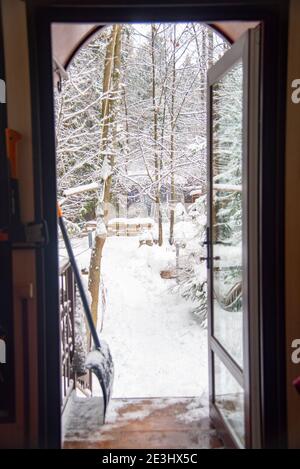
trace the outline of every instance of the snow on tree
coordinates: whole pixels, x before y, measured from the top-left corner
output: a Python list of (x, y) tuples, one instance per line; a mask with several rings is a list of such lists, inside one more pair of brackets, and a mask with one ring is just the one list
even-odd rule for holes
[[(195, 186), (206, 187), (206, 76), (208, 68), (227, 50), (228, 45), (206, 25), (193, 23), (179, 24), (160, 24), (128, 24), (105, 27), (74, 57), (68, 69), (69, 79), (63, 82), (62, 93), (55, 93), (58, 197), (64, 199), (64, 212), (68, 229), (77, 234), (87, 220), (97, 220), (95, 243), (91, 259), (89, 288), (95, 301), (92, 305), (94, 319), (97, 315), (102, 251), (106, 237), (106, 228), (110, 217), (127, 217), (129, 209), (136, 216), (137, 208), (133, 209), (133, 204), (141, 204), (144, 216), (153, 215), (158, 226), (158, 244), (163, 245), (163, 222), (169, 222), (169, 243), (174, 243), (176, 218), (175, 208)], [(73, 187), (96, 184), (97, 190), (77, 191), (65, 198), (64, 194)], [(195, 269), (189, 275), (199, 276)]]
[[(206, 177), (206, 146), (202, 143), (206, 138), (206, 74), (210, 61), (214, 61), (223, 54), (226, 47), (225, 43), (204, 24), (188, 24), (122, 25), (122, 44), (120, 70), (115, 71), (120, 75), (118, 92), (109, 89), (109, 101), (117, 103), (117, 117), (114, 121), (114, 132), (110, 132), (109, 151), (113, 153), (114, 163), (111, 191), (114, 203), (123, 195), (136, 190), (140, 198), (155, 202), (160, 192), (162, 200), (171, 200), (174, 195), (189, 190), (191, 186), (204, 184)], [(70, 79), (63, 83), (62, 94), (56, 94), (56, 108), (58, 191), (60, 197), (65, 189), (94, 181), (99, 182), (104, 159), (97, 157), (101, 143), (102, 116), (99, 110), (108, 97), (103, 89), (103, 78), (106, 48), (109, 41), (112, 27), (107, 27), (75, 56), (68, 70)], [(74, 223), (80, 223), (87, 219), (95, 217), (96, 193), (90, 192), (69, 198), (65, 205), (65, 215)], [(112, 123), (107, 121), (105, 126), (110, 127)], [(153, 84), (156, 95), (153, 100)]]
[[(184, 215), (184, 220), (188, 219), (190, 224), (193, 226), (193, 230), (181, 230), (180, 233), (176, 233), (176, 229), (178, 222), (175, 225), (175, 243), (180, 243), (180, 254), (177, 284), (174, 290), (179, 292), (185, 299), (189, 299), (193, 301), (195, 305), (193, 312), (198, 319), (201, 326), (206, 327), (207, 309), (207, 278), (206, 263), (202, 260), (206, 255), (206, 247), (202, 244), (205, 238), (206, 222), (206, 195), (200, 197), (189, 207), (188, 214)], [(182, 218), (182, 212), (175, 220)]]

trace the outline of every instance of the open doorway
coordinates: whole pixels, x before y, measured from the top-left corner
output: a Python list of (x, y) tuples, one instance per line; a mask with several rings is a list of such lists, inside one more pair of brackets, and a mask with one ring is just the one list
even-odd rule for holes
[[(207, 196), (207, 72), (230, 47), (229, 42), (208, 25), (197, 23), (156, 23), (152, 24), (125, 24), (102, 27), (87, 40), (73, 57), (64, 73), (55, 56), (54, 61), (59, 81), (55, 81), (55, 98), (58, 196), (67, 228), (90, 300), (93, 317), (98, 333), (110, 346), (115, 366), (114, 387), (106, 421), (117, 428), (158, 411), (179, 407), (177, 420), (189, 423), (199, 422), (208, 411), (207, 269), (205, 259), (206, 252)], [(75, 357), (71, 358), (79, 376), (88, 352), (89, 341), (81, 306), (78, 297), (74, 313)], [(94, 438), (84, 424), (74, 420), (64, 411), (68, 420), (65, 438), (69, 442), (80, 432), (88, 440)], [(61, 278), (69, 266), (64, 244), (61, 238), (59, 252)], [(137, 405), (141, 407), (140, 415), (125, 410)], [(68, 399), (68, 392), (63, 379), (63, 395)], [(97, 394), (97, 383), (93, 382), (93, 395)], [(97, 235), (103, 240), (97, 249)], [(72, 412), (78, 412), (79, 398)], [(104, 427), (102, 431), (104, 440), (108, 438)], [(66, 320), (62, 297), (63, 322)], [(77, 383), (77, 395), (83, 394)]]
[[(269, 380), (264, 380), (262, 388), (259, 383), (255, 382), (253, 388), (251, 388), (253, 375), (251, 374), (254, 368), (255, 373), (259, 373), (259, 368), (257, 364), (253, 367), (252, 357), (249, 348), (253, 351), (253, 343), (244, 342), (243, 352), (244, 351), (243, 359), (246, 359), (246, 367), (241, 368), (235, 359), (230, 355), (230, 351), (228, 348), (228, 343), (222, 343), (222, 338), (219, 334), (219, 340), (216, 341), (211, 328), (212, 322), (208, 328), (210, 349), (209, 357), (214, 359), (210, 363), (210, 386), (211, 394), (210, 396), (211, 410), (210, 414), (216, 424), (220, 423), (219, 428), (225, 432), (225, 436), (232, 434), (235, 419), (228, 418), (226, 415), (226, 407), (221, 413), (220, 404), (217, 399), (216, 388), (218, 388), (221, 392), (217, 393), (222, 397), (222, 392), (223, 387), (222, 383), (226, 377), (223, 372), (224, 370), (230, 374), (230, 378), (234, 377), (232, 390), (230, 385), (228, 389), (229, 394), (235, 389), (234, 393), (239, 392), (245, 397), (241, 405), (244, 406), (245, 414), (241, 413), (241, 417), (243, 421), (243, 429), (246, 429), (246, 439), (240, 438), (239, 444), (231, 438), (231, 442), (236, 446), (253, 446), (253, 442), (251, 432), (251, 423), (256, 430), (261, 428), (253, 414), (253, 397), (257, 396), (262, 397), (264, 403), (263, 407), (264, 431), (266, 434), (271, 429), (269, 417), (271, 408), (269, 398), (271, 394), (273, 401), (277, 400), (281, 390), (275, 386), (276, 391), (275, 395), (271, 393), (266, 393), (266, 387), (271, 390), (270, 383), (275, 381), (275, 376), (270, 374), (268, 376)], [(269, 39), (276, 37), (274, 26), (275, 23), (270, 22), (266, 12), (257, 7), (252, 9), (249, 5), (249, 9), (244, 11), (242, 8), (233, 11), (230, 7), (226, 7), (222, 13), (213, 7), (211, 12), (203, 11), (201, 15), (201, 20), (208, 20), (215, 15), (215, 17), (221, 20), (225, 18), (238, 20), (240, 15), (244, 18), (256, 20), (257, 19), (264, 20), (264, 37), (263, 48), (264, 52), (268, 52), (277, 50), (277, 46), (275, 47), (273, 42)], [(272, 148), (273, 146), (274, 154), (279, 158), (278, 146), (280, 146), (276, 139), (276, 143), (272, 136), (276, 134), (271, 132), (276, 128), (281, 129), (278, 108), (274, 109), (272, 108), (270, 100), (268, 100), (267, 95), (261, 95), (264, 106), (263, 109), (262, 119), (258, 119), (260, 123), (265, 126), (265, 132), (261, 133), (262, 143), (262, 156), (266, 155), (270, 150), (270, 144)], [(47, 145), (43, 145), (43, 160), (44, 164), (43, 169), (45, 178), (43, 181), (43, 192), (44, 198), (43, 200), (45, 212), (48, 214), (47, 208), (53, 207), (55, 203), (55, 189), (53, 186), (53, 167), (51, 158), (53, 158), (53, 147), (51, 141), (47, 137), (47, 131), (52, 132), (50, 127), (50, 130), (44, 126), (43, 129), (43, 142), (47, 140)], [(270, 222), (274, 221), (273, 212), (265, 209), (272, 207), (270, 191), (266, 191), (264, 194), (263, 203), (259, 210), (259, 219), (261, 223), (261, 230), (266, 236), (267, 229), (270, 229)], [(43, 44), (46, 48), (46, 56), (49, 51), (49, 45), (50, 47), (48, 32), (44, 35), (42, 31), (42, 25), (45, 24), (49, 26), (51, 22), (58, 18), (60, 22), (68, 14), (67, 10), (60, 10), (59, 12), (54, 9), (51, 16), (52, 20), (50, 22), (42, 15), (38, 15), (40, 23), (38, 25), (37, 30), (42, 40), (42, 44), (37, 45), (39, 50)], [(53, 256), (55, 252), (56, 244), (55, 232), (57, 219), (50, 214), (51, 221), (50, 225), (52, 236), (54, 233), (54, 237), (51, 238), (51, 245), (45, 251), (46, 255), (45, 259), (52, 260), (49, 264), (49, 268), (48, 273), (52, 275), (52, 282), (54, 281), (53, 274), (57, 272), (55, 268), (56, 263)], [(268, 297), (268, 302), (264, 301), (261, 303), (264, 309), (262, 319), (262, 331), (253, 335), (258, 340), (258, 335), (262, 339), (261, 334), (263, 334), (263, 339), (270, 336), (268, 327), (272, 327), (266, 322), (266, 318), (270, 312), (276, 310), (276, 322), (279, 317), (277, 314), (278, 310), (278, 307), (272, 308), (272, 299)], [(265, 243), (266, 238), (264, 235), (263, 240), (263, 245), (260, 254), (261, 254), (259, 268), (260, 270), (262, 265), (267, 266), (267, 260), (265, 252), (273, 249), (274, 253), (279, 246), (274, 240), (271, 242)], [(37, 78), (39, 83), (42, 76), (44, 81), (46, 81), (50, 97), (52, 94), (52, 84), (50, 85), (49, 77), (44, 73), (49, 65), (44, 59), (43, 54), (38, 54), (41, 73), (41, 77)], [(121, 18), (131, 20), (133, 19), (127, 17), (124, 10), (114, 13), (110, 10), (105, 10), (101, 20), (114, 24), (113, 18)], [(210, 231), (206, 231), (207, 236), (206, 240), (208, 248), (206, 255), (205, 255), (208, 268), (212, 266), (211, 262), (218, 261), (212, 255), (211, 249), (213, 242), (218, 241), (217, 237), (212, 240)], [(235, 58), (243, 56), (243, 58), (249, 59), (249, 54), (246, 53), (249, 42), (249, 34), (247, 38), (235, 48), (234, 52)], [(81, 21), (80, 15), (83, 14), (86, 22), (87, 21), (91, 22), (95, 17), (91, 16), (91, 10), (90, 10), (84, 14), (84, 9), (73, 11), (74, 15), (67, 16), (67, 21)], [(217, 67), (210, 78), (210, 97), (211, 99), (214, 92), (214, 80), (219, 77), (220, 80), (222, 74), (227, 75), (226, 70), (223, 63), (221, 67)], [(279, 287), (279, 280), (277, 274), (273, 276), (266, 276), (264, 271), (261, 279), (252, 275), (252, 280), (256, 279), (254, 283), (262, 282), (265, 285), (273, 284)], [(55, 283), (53, 284), (52, 296), (48, 290), (44, 292), (48, 300), (45, 305), (48, 312), (56, 310), (55, 305), (57, 301), (55, 293)], [(259, 184), (259, 190), (255, 191), (257, 196), (261, 194), (261, 186), (266, 179), (266, 166), (271, 163), (266, 157), (263, 161), (263, 169)], [(272, 67), (266, 65), (263, 70), (263, 78), (260, 84), (265, 83), (263, 84), (269, 83), (268, 78), (273, 77), (271, 71)], [(45, 319), (47, 326), (47, 330), (51, 331), (50, 324), (55, 325), (57, 317), (49, 314), (46, 314)], [(59, 423), (57, 419), (57, 413), (54, 413), (50, 422), (46, 422), (47, 428), (52, 426), (59, 430)], [(41, 103), (40, 101), (41, 110), (45, 111), (50, 104), (45, 94), (41, 96)], [(47, 379), (51, 376), (57, 375), (58, 368), (56, 366), (52, 366), (47, 369)], [(142, 16), (140, 11), (134, 18), (138, 18), (142, 21), (151, 18), (144, 10)], [(166, 15), (167, 11), (166, 9), (157, 16), (164, 21), (168, 21), (170, 17)], [(263, 361), (262, 365), (265, 372), (266, 357), (269, 353), (265, 347), (263, 349)], [(270, 80), (270, 86), (273, 86), (272, 90), (279, 84), (279, 76), (276, 75), (276, 80)], [(251, 253), (255, 252), (254, 259), (258, 259), (255, 251), (256, 247), (254, 245), (254, 252), (250, 243), (247, 247), (246, 251)], [(277, 59), (282, 56), (274, 54), (269, 58), (273, 64), (277, 63)], [(208, 191), (211, 197), (213, 191), (217, 190), (220, 191), (224, 189), (220, 187), (213, 189), (212, 185), (212, 181), (210, 181), (210, 190)], [(177, 10), (172, 16), (173, 20), (177, 20), (182, 17)], [(269, 288), (260, 290), (260, 294), (264, 299), (267, 291), (270, 291)], [(45, 169), (48, 163), (51, 170), (51, 173), (49, 179)], [(249, 338), (249, 330), (244, 330), (242, 333), (243, 337)], [(276, 20), (278, 12), (274, 10), (271, 16)], [(209, 299), (208, 304), (211, 306), (213, 298), (209, 293), (208, 297)], [(226, 57), (232, 66), (231, 60), (234, 58), (232, 55)], [(194, 9), (190, 17), (195, 18), (197, 15)], [(261, 210), (268, 216), (267, 218), (261, 217)], [(228, 185), (229, 181), (225, 181), (226, 185), (225, 192), (229, 190)], [(278, 426), (280, 423), (280, 415), (276, 415)], [(274, 183), (281, 185), (274, 175)], [(210, 214), (209, 219), (210, 225), (213, 218)], [(53, 400), (53, 405), (57, 405), (57, 400)], [(52, 328), (53, 336), (55, 335), (55, 328)], [(222, 378), (216, 383), (217, 376)], [(210, 162), (213, 155), (210, 150)], [(267, 112), (271, 107), (274, 112)], [(51, 156), (48, 159), (44, 156), (48, 154)], [(273, 322), (272, 326), (274, 333), (275, 325)], [(219, 366), (218, 360), (221, 359), (221, 366)], [(212, 143), (211, 134), (210, 132), (210, 144)], [(274, 47), (275, 48), (271, 49), (271, 41)], [(248, 73), (243, 76), (251, 77)], [(214, 200), (210, 199), (209, 206)], [(54, 341), (56, 348), (59, 344)], [(237, 186), (236, 181), (235, 180), (233, 186)], [(53, 435), (58, 435), (58, 433), (54, 431)], [(275, 190), (275, 186), (272, 186), (272, 191)], [(249, 324), (248, 321), (244, 321), (244, 324)], [(244, 97), (245, 99), (248, 95), (244, 93)], [(256, 408), (259, 407), (259, 400), (257, 404)], [(249, 90), (249, 86), (243, 89)], [(249, 407), (250, 401), (251, 397), (251, 408)], [(248, 147), (244, 146), (243, 151)], [(211, 178), (212, 173), (208, 172)], [(63, 73), (63, 69), (58, 72)], [(248, 109), (245, 105), (243, 109)], [(117, 216), (115, 218), (119, 219), (121, 217)], [(268, 227), (266, 224), (268, 218)], [(251, 261), (251, 256), (249, 256), (249, 260)], [(275, 291), (281, 291), (280, 288)], [(250, 440), (247, 439), (250, 434)], [(249, 123), (246, 119), (244, 122)], [(236, 189), (234, 192), (239, 193)], [(248, 70), (246, 66), (244, 70)], [(273, 70), (277, 70), (276, 66)], [(248, 380), (250, 376), (252, 380)], [(246, 309), (244, 314), (247, 314)], [(238, 386), (237, 386), (235, 381), (237, 381)], [(210, 286), (210, 288), (212, 292), (211, 284)], [(47, 187), (49, 190), (47, 193)], [(255, 309), (255, 315), (257, 312)], [(221, 404), (223, 401), (221, 398)], [(216, 274), (218, 267), (215, 272)], [(212, 279), (210, 275), (210, 280)]]
[[(154, 414), (157, 410), (168, 413), (170, 406), (180, 405), (181, 412), (174, 412), (174, 421), (199, 422), (208, 409), (208, 344), (207, 329), (208, 315), (207, 274), (213, 269), (214, 285), (209, 281), (213, 303), (214, 330), (213, 334), (239, 371), (244, 369), (243, 338), (246, 278), (243, 253), (248, 240), (245, 230), (245, 170), (247, 154), (242, 149), (249, 125), (243, 116), (246, 99), (243, 53), (233, 53), (232, 63), (215, 78), (212, 99), (208, 99), (211, 90), (207, 83), (207, 74), (215, 74), (230, 48), (229, 42), (207, 25), (196, 23), (155, 23), (151, 24), (121, 24), (104, 27), (81, 47), (62, 74), (62, 67), (54, 56), (56, 72), (60, 77), (55, 95), (58, 195), (69, 235), (73, 240), (75, 256), (90, 296), (91, 313), (99, 336), (110, 345), (115, 368), (114, 385), (104, 427), (97, 432), (98, 446), (112, 438), (111, 431)], [(80, 384), (91, 345), (79, 299), (75, 297), (70, 312), (66, 315), (64, 290), (62, 281), (63, 358), (68, 356), (67, 380), (72, 370), (70, 403), (65, 403), (63, 417), (67, 420), (65, 438), (69, 447), (77, 434), (90, 445), (98, 423), (77, 418), (94, 401), (86, 398), (87, 391), (97, 395), (96, 382), (90, 378), (91, 387), (84, 390)], [(241, 445), (245, 444), (243, 385), (225, 369), (219, 356), (220, 371), (216, 365), (209, 372), (218, 382), (218, 405), (233, 428)], [(68, 316), (72, 319), (73, 353), (69, 353), (67, 325)], [(60, 244), (61, 278), (66, 272), (65, 247)], [(63, 374), (63, 390), (66, 401), (70, 398)], [(206, 254), (208, 244), (214, 244), (214, 256)], [(211, 224), (215, 234), (209, 239), (208, 231)], [(129, 410), (140, 405), (140, 414)], [(208, 113), (212, 122), (207, 127)], [(256, 145), (254, 131), (252, 146)], [(165, 448), (173, 444), (164, 442)], [(93, 407), (92, 415), (98, 416)]]

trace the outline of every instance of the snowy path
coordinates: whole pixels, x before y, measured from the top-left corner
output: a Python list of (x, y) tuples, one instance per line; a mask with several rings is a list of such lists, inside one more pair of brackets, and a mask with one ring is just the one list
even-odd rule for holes
[(107, 305), (102, 334), (111, 347), (116, 369), (114, 391), (113, 397), (163, 397), (198, 396), (207, 391), (207, 331), (200, 328), (190, 312), (192, 306), (178, 295), (169, 292), (173, 280), (162, 280), (158, 272), (168, 263), (168, 258), (174, 254), (156, 246), (148, 246), (138, 247), (138, 238), (112, 237), (107, 239), (104, 250), (102, 264), (104, 283), (107, 290)]

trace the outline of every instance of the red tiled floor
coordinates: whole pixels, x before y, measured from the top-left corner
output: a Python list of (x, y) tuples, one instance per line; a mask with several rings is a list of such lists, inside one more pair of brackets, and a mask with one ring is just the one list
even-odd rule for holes
[(64, 445), (65, 449), (86, 448), (111, 449), (183, 449), (220, 448), (224, 446), (209, 421), (207, 404), (196, 398), (185, 398), (181, 399), (171, 398), (163, 398), (161, 399), (113, 399), (107, 418), (107, 423), (98, 430), (77, 433), (70, 431), (66, 434)]

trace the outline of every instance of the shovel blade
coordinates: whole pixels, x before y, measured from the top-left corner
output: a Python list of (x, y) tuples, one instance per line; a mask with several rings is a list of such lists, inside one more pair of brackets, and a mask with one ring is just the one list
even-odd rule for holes
[(107, 408), (112, 392), (114, 377), (114, 365), (110, 350), (107, 344), (102, 340), (101, 343), (101, 349), (94, 350), (90, 352), (87, 356), (85, 365), (87, 369), (91, 370), (97, 378), (101, 387), (103, 395), (104, 406), (104, 411), (103, 422), (105, 419)]

